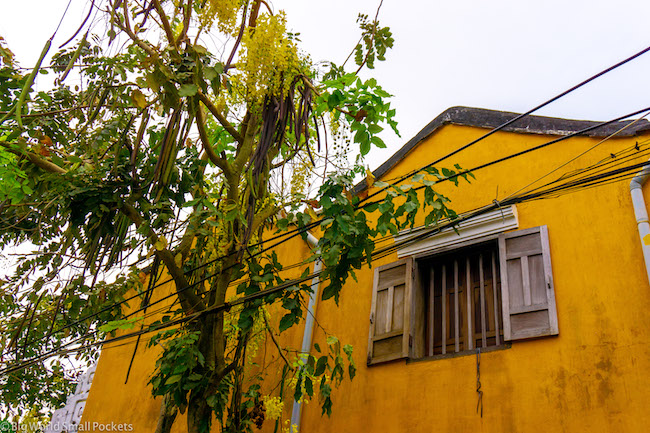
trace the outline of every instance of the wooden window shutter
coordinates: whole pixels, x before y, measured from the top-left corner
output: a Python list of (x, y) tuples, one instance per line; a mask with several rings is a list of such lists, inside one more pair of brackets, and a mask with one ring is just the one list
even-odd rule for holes
[(385, 362), (408, 357), (409, 353), (409, 335), (412, 291), (413, 263), (412, 258), (407, 258), (375, 268), (372, 298), (368, 350), (368, 365)]
[(558, 334), (558, 326), (549, 245), (547, 226), (541, 226), (523, 230), (501, 234), (499, 238), (499, 252), (501, 279), (504, 340), (517, 340)]

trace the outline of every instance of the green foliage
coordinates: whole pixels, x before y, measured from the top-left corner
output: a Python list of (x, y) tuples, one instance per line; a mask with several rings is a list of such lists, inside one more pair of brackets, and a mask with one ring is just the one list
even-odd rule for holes
[[(315, 389), (318, 389), (318, 397), (322, 410), (322, 414), (331, 415), (333, 402), (331, 395), (333, 388), (337, 388), (345, 378), (346, 372), (351, 381), (356, 373), (356, 365), (353, 359), (353, 349), (351, 345), (342, 346), (337, 337), (329, 335), (327, 339), (327, 353), (320, 356), (315, 356), (311, 354), (306, 354), (297, 360), (294, 366), (297, 370), (294, 400), (299, 401), (304, 398), (311, 399), (315, 394)], [(316, 352), (320, 352), (320, 346)]]
[(158, 396), (171, 395), (176, 405), (184, 408), (188, 403), (187, 399), (188, 391), (201, 389), (206, 387), (208, 382), (206, 377), (199, 372), (201, 367), (205, 365), (205, 357), (198, 348), (199, 332), (194, 332), (175, 330), (169, 330), (156, 334), (148, 343), (149, 348), (160, 343), (163, 347), (163, 354), (157, 359), (156, 370), (149, 382), (152, 386), (153, 394)]
[[(356, 76), (363, 67), (373, 68), (394, 43), (389, 29), (360, 15), (361, 40), (354, 50), (357, 72), (347, 74), (344, 63), (320, 77), (309, 58), (298, 50), (299, 38), (287, 31), (284, 16), (235, 0), (200, 2), (162, 2), (162, 7), (144, 10), (141, 3), (127, 0), (110, 4), (101, 33), (89, 28), (76, 43), (53, 54), (51, 63), (25, 71), (16, 65), (11, 52), (0, 38), (0, 248), (20, 247), (34, 252), (17, 258), (15, 272), (0, 282), (0, 369), (11, 373), (0, 377), (0, 413), (26, 414), (30, 409), (45, 412), (60, 406), (75, 384), (66, 364), (87, 365), (97, 359), (97, 343), (116, 334), (158, 332), (148, 343), (163, 348), (149, 382), (154, 396), (164, 396), (170, 413), (186, 410), (189, 431), (208, 431), (214, 416), (224, 432), (252, 431), (264, 422), (263, 380), (278, 380), (276, 372), (255, 358), (260, 346), (275, 344), (286, 364), (280, 383), (280, 399), (318, 397), (324, 414), (332, 414), (333, 389), (356, 372), (352, 347), (329, 335), (327, 347), (289, 361), (274, 337), (303, 321), (311, 286), (312, 263), (320, 254), (322, 298), (339, 302), (342, 289), (355, 270), (372, 263), (376, 239), (413, 226), (422, 209), (427, 226), (455, 216), (447, 198), (435, 189), (435, 182), (463, 171), (431, 168), (408, 181), (414, 186), (374, 183), (387, 191), (377, 202), (362, 203), (351, 195), (354, 176), (365, 172), (363, 158), (375, 148), (387, 147), (380, 136), (386, 126), (398, 132), (390, 96), (375, 80)], [(322, 232), (313, 261), (282, 264), (267, 239), (274, 227), (280, 233), (298, 228), (303, 234), (316, 223)], [(218, 29), (224, 38), (237, 35), (243, 22), (241, 43), (234, 39), (232, 57), (219, 46), (202, 47), (203, 32)], [(152, 306), (163, 266), (169, 272), (174, 299), (171, 307)], [(325, 131), (346, 143), (332, 161), (320, 138)], [(55, 87), (48, 89), (35, 88), (35, 74), (55, 73)], [(266, 306), (279, 306), (280, 317), (267, 318)], [(128, 292), (133, 308), (123, 302)]]
[(370, 22), (367, 15), (363, 14), (359, 14), (357, 21), (362, 31), (362, 36), (361, 41), (355, 48), (355, 63), (359, 66), (365, 65), (370, 69), (374, 69), (374, 64), (375, 60), (385, 61), (386, 50), (393, 47), (394, 40), (391, 32), (388, 27), (379, 27), (377, 21)]
[(390, 108), (390, 103), (386, 101), (391, 95), (383, 90), (373, 78), (363, 81), (354, 74), (346, 74), (337, 79), (324, 81), (325, 90), (321, 94), (316, 101), (316, 114), (320, 115), (326, 112), (332, 112), (334, 120), (340, 120), (349, 124), (350, 131), (354, 132), (354, 142), (359, 144), (361, 156), (368, 154), (373, 144), (379, 148), (386, 148), (385, 142), (377, 135), (383, 130), (382, 124), (387, 124), (399, 135), (396, 121), (394, 120), (395, 110)]

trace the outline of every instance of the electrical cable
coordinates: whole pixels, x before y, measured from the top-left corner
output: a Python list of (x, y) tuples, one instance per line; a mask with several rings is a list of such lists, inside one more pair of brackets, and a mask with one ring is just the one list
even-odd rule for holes
[[(399, 183), (420, 172), (441, 162), (481, 141), (508, 126), (561, 98), (605, 74), (633, 60), (650, 51), (650, 46), (605, 69), (583, 81), (524, 113), (518, 115), (506, 122), (495, 128), (478, 138), (466, 144), (425, 166), (400, 177), (395, 183)], [(383, 189), (379, 190), (363, 199), (362, 202), (380, 193)]]
[[(462, 171), (453, 175), (437, 180), (435, 184), (455, 179), (461, 176), (469, 174), (499, 163), (534, 151), (585, 133), (610, 124), (617, 122), (644, 112), (650, 111), (650, 106), (611, 120), (599, 123), (567, 135), (541, 144), (532, 148), (509, 155), (478, 166), (471, 169)], [(250, 258), (255, 257), (295, 237), (320, 224), (324, 219), (320, 219), (313, 222), (302, 228), (296, 229), (291, 235), (284, 239), (259, 251), (249, 255)], [(78, 323), (82, 322), (112, 309), (122, 304), (138, 297), (143, 296), (141, 292), (115, 304), (105, 307), (97, 312), (84, 317), (53, 332), (59, 332)], [(162, 298), (155, 302), (160, 302), (208, 280), (211, 276), (202, 279)], [(184, 273), (187, 274), (217, 261), (228, 257), (233, 253), (230, 253), (211, 260)], [(150, 291), (174, 280), (170, 278), (152, 287)], [(375, 201), (366, 203), (360, 207), (366, 207), (381, 201)], [(281, 238), (289, 234), (277, 235), (273, 238)], [(413, 188), (417, 190), (424, 188), (423, 186)], [(234, 266), (230, 266), (225, 269), (231, 269)]]
[[(291, 280), (256, 293), (239, 298), (234, 301), (212, 306), (202, 311), (162, 324), (154, 328), (144, 329), (109, 339), (93, 343), (84, 347), (62, 350), (62, 348), (79, 341), (78, 339), (63, 346), (23, 362), (23, 363), (0, 370), (0, 375), (8, 374), (55, 355), (79, 351), (95, 345), (107, 344), (180, 324), (198, 319), (201, 315), (221, 311), (228, 311), (234, 306), (270, 295), (306, 281), (320, 275), (324, 271), (318, 271), (297, 279)], [(500, 207), (537, 199), (549, 194), (553, 194), (566, 189), (570, 189), (580, 186), (591, 187), (595, 181), (608, 180), (608, 176), (615, 180), (616, 175), (635, 171), (650, 164), (646, 161), (589, 177), (582, 180), (569, 182), (535, 194), (528, 194), (510, 198), (499, 203), (492, 203), (472, 212), (467, 213), (457, 219), (433, 228), (415, 236), (396, 243), (374, 255), (377, 258), (385, 257), (400, 248), (416, 241), (421, 240), (438, 233), (459, 223), (496, 209)]]
[(505, 198), (508, 198), (514, 196), (520, 192), (531, 186), (553, 173), (557, 171), (586, 154), (610, 139), (617, 135), (624, 130), (632, 126), (649, 115), (648, 111), (646, 114), (636, 119), (632, 122), (625, 125), (587, 149), (581, 152), (577, 155), (571, 158), (565, 162), (538, 178), (517, 190)]
[[(463, 176), (472, 174), (477, 171), (531, 152), (538, 150), (585, 133), (610, 124), (620, 121), (627, 118), (650, 110), (650, 106), (645, 108), (623, 116), (585, 128), (567, 135), (541, 144), (533, 147), (492, 161), (454, 174), (440, 179), (434, 182), (434, 185), (447, 181), (456, 179)], [(380, 200), (372, 202), (365, 203), (362, 207), (380, 203)], [(426, 187), (422, 185), (414, 188), (412, 188), (417, 191)], [(375, 195), (374, 193), (370, 195)]]

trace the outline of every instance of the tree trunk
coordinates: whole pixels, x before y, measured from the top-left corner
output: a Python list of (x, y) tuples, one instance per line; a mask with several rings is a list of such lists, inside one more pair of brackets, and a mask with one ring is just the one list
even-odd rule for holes
[(155, 433), (168, 433), (170, 432), (178, 412), (178, 410), (171, 401), (172, 398), (169, 394), (164, 396), (161, 405), (160, 413)]

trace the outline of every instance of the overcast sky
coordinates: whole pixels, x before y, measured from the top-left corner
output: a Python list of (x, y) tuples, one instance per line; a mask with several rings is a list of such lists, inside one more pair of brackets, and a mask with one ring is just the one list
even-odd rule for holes
[[(650, 37), (645, 18), (650, 16), (650, 2), (635, 1), (563, 0), (528, 1), (492, 0), (438, 1), (384, 0), (379, 17), (381, 24), (391, 27), (396, 43), (386, 62), (378, 65), (374, 73), (386, 90), (393, 94), (403, 139), (387, 135), (389, 150), (374, 153), (370, 163), (373, 169), (435, 117), (449, 107), (461, 105), (519, 112), (525, 111), (588, 77), (650, 45)], [(273, 0), (275, 9), (285, 9), (291, 30), (301, 33), (304, 48), (315, 61), (329, 59), (341, 64), (358, 39), (356, 18), (359, 11), (374, 16), (379, 0), (330, 0), (326, 2), (303, 0)], [(579, 119), (606, 120), (650, 105), (650, 86), (647, 81), (650, 70), (650, 52), (644, 56), (538, 112), (544, 115)], [(23, 66), (33, 66), (46, 39), (52, 34), (69, 0), (1, 0), (0, 33), (8, 42)], [(54, 42), (57, 47), (75, 31), (89, 3), (85, 0), (71, 0), (70, 9)]]

